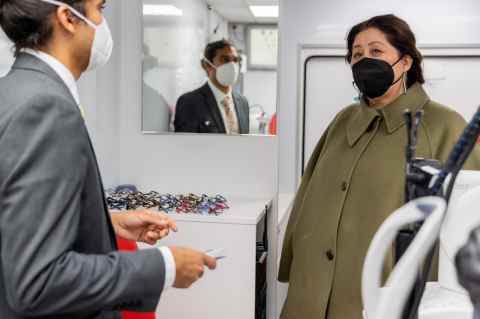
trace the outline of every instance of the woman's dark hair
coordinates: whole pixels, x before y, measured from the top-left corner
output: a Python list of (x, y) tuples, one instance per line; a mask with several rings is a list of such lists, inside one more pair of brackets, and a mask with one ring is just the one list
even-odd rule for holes
[(225, 39), (223, 39), (218, 41), (209, 43), (206, 47), (204, 51), (204, 58), (202, 58), (202, 65), (203, 67), (205, 62), (204, 59), (205, 58), (212, 63), (217, 54), (217, 51), (221, 50), (227, 47), (236, 47), (231, 42)]
[[(49, 18), (55, 12), (58, 6), (38, 0), (0, 0), (0, 26), (8, 37), (14, 44), (15, 54), (16, 57), (21, 50), (27, 48), (36, 49), (46, 44), (50, 38), (53, 30)], [(85, 13), (84, 6), (85, 0), (58, 0), (73, 7), (83, 14)]]
[(422, 84), (425, 83), (422, 67), (422, 62), (423, 58), (416, 46), (416, 39), (414, 34), (406, 22), (392, 14), (376, 16), (354, 26), (350, 31), (347, 37), (348, 52), (346, 58), (346, 62), (351, 63), (353, 46), (356, 37), (359, 33), (370, 28), (376, 28), (385, 34), (389, 43), (399, 51), (400, 56), (409, 55), (413, 60), (412, 66), (407, 75), (407, 86), (409, 87), (417, 82)]

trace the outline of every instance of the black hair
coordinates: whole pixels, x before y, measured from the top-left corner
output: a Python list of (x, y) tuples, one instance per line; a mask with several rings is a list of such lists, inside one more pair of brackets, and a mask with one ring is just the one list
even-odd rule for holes
[(231, 47), (235, 48), (235, 47), (232, 42), (229, 41), (225, 39), (209, 43), (206, 47), (204, 51), (204, 58), (201, 59), (202, 63), (202, 65), (205, 69), (205, 58), (211, 63), (213, 64), (213, 61), (216, 56), (218, 51), (223, 49), (227, 47)]
[(398, 50), (401, 56), (409, 55), (413, 60), (411, 69), (407, 72), (407, 86), (409, 87), (417, 82), (421, 84), (425, 83), (422, 67), (422, 55), (416, 46), (416, 38), (409, 25), (403, 20), (392, 14), (387, 14), (373, 17), (354, 26), (350, 31), (347, 37), (347, 42), (348, 52), (346, 58), (347, 62), (350, 63), (352, 58), (353, 45), (356, 37), (359, 33), (370, 28), (376, 28), (385, 34), (390, 44)]
[[(51, 37), (53, 30), (49, 17), (55, 12), (58, 6), (38, 0), (0, 0), (0, 26), (10, 40), (14, 43), (15, 57), (24, 49), (28, 48), (33, 49), (37, 49), (47, 44)], [(86, 0), (57, 0), (71, 6), (83, 14), (85, 13), (84, 4)]]

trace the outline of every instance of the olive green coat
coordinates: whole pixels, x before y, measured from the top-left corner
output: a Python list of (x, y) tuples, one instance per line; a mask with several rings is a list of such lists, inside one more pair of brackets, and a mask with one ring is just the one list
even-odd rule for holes
[[(406, 130), (403, 115), (405, 109), (424, 110), (424, 119), (419, 130), (417, 156), (438, 159), (443, 163), (466, 125), (464, 119), (454, 111), (430, 100), (420, 84), (414, 84), (406, 93), (381, 110), (370, 109), (363, 101), (348, 107), (338, 114), (320, 140), (308, 164), (295, 201), (286, 232), (279, 271), (279, 281), (289, 282), (288, 296), (281, 315), (281, 319), (361, 319), (362, 306), (361, 297), (361, 273), (365, 255), (372, 238), (381, 224), (392, 212), (403, 204), (404, 193)], [(464, 168), (480, 170), (480, 154), (477, 148)], [(386, 261), (386, 273), (392, 268), (393, 252)]]

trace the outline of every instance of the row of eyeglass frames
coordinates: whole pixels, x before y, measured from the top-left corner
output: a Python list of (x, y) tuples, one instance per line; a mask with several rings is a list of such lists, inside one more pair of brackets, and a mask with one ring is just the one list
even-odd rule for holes
[(191, 194), (185, 195), (160, 194), (154, 191), (146, 193), (138, 192), (119, 192), (107, 191), (106, 195), (106, 199), (109, 209), (116, 210), (131, 210), (141, 208), (152, 209), (156, 208), (167, 213), (188, 213), (204, 215), (218, 215), (223, 213), (230, 208), (225, 197), (221, 195), (212, 196)]

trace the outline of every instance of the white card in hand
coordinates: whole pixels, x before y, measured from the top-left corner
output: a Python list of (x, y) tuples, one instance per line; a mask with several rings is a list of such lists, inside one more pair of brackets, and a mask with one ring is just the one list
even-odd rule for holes
[(224, 249), (210, 249), (212, 250), (208, 250), (205, 252), (206, 254), (207, 255), (214, 258), (218, 260), (221, 259), (226, 258), (225, 254), (224, 253)]

